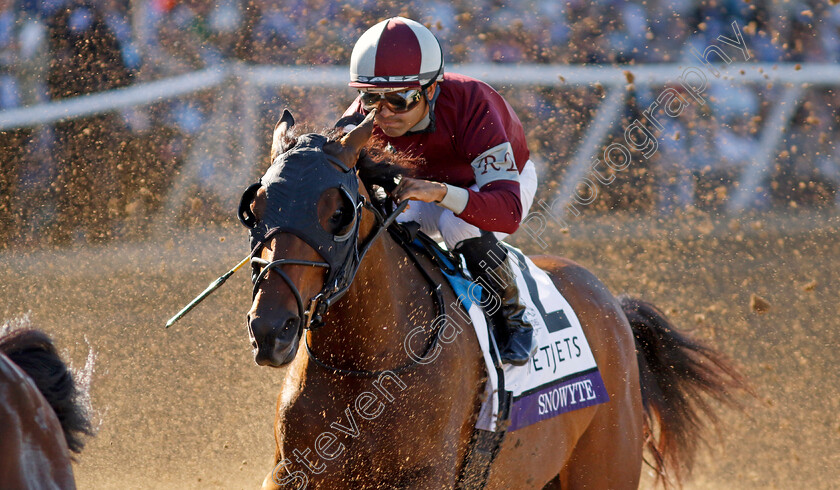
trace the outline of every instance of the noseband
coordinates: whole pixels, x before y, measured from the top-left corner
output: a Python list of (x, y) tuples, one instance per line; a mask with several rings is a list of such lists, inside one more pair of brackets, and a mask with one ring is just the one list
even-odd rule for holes
[[(269, 271), (274, 271), (288, 285), (296, 300), (301, 328), (313, 330), (323, 326), (326, 310), (347, 292), (367, 251), (382, 232), (389, 227), (408, 204), (403, 203), (386, 216), (364, 198), (359, 191), (359, 183), (355, 171), (336, 158), (324, 152), (323, 147), (328, 141), (326, 137), (316, 134), (308, 134), (298, 138), (295, 146), (277, 157), (260, 182), (252, 184), (243, 194), (239, 207), (238, 218), (249, 230), (253, 284), (252, 299), (256, 297), (259, 288)], [(289, 233), (301, 239), (318, 252), (325, 261), (314, 261), (294, 259), (281, 259), (269, 261), (256, 256), (259, 251), (277, 233)], [(352, 209), (350, 229), (342, 235), (331, 234), (321, 227), (318, 212), (318, 201), (322, 193), (329, 189), (338, 189), (347, 208)], [(304, 304), (300, 291), (288, 275), (281, 269), (282, 265), (302, 265), (327, 268), (327, 275), (321, 290)], [(376, 229), (359, 245), (360, 211), (364, 208), (370, 210), (377, 219)], [(250, 210), (250, 205), (260, 187), (266, 187), (266, 208), (263, 218), (258, 220)]]

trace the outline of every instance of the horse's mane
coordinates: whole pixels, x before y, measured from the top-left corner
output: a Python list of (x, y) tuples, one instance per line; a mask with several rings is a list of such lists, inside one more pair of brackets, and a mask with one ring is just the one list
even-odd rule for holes
[(3, 335), (0, 339), (0, 351), (16, 364), (30, 377), (56, 414), (61, 424), (68, 447), (71, 451), (79, 453), (84, 446), (83, 435), (93, 435), (93, 430), (86, 411), (80, 400), (80, 394), (70, 370), (60, 357), (49, 336), (37, 329), (25, 328)]
[(356, 165), (360, 178), (371, 193), (371, 186), (376, 185), (381, 187), (388, 192), (392, 191), (401, 176), (413, 176), (417, 167), (421, 160), (397, 151), (380, 138), (373, 137), (361, 153)]
[[(369, 141), (361, 153), (356, 165), (360, 179), (367, 189), (368, 193), (373, 197), (375, 193), (374, 185), (380, 187), (387, 192), (392, 192), (401, 176), (413, 176), (422, 159), (397, 151), (383, 140), (374, 136)], [(294, 132), (284, 135), (280, 141), (280, 153), (284, 153), (293, 147), (296, 143), (299, 128), (295, 127)], [(344, 133), (338, 128), (325, 130), (320, 133), (325, 136), (331, 141), (337, 141)]]

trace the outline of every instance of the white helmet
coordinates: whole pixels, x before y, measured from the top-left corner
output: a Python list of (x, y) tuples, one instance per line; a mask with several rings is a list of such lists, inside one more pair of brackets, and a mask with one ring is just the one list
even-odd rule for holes
[(442, 50), (439, 43), (432, 32), (420, 23), (403, 17), (393, 17), (377, 24), (366, 31), (359, 39), (353, 49), (350, 63), (351, 87), (362, 89), (383, 88), (426, 87), (436, 80), (442, 80), (444, 64)]

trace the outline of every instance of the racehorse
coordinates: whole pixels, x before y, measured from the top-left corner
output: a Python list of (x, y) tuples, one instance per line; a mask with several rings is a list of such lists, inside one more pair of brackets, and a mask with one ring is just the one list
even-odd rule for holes
[[(330, 138), (317, 134), (295, 136), (291, 114), (286, 111), (274, 130), (270, 167), (264, 177), (244, 193), (239, 210), (240, 219), (250, 228), (254, 290), (247, 323), (257, 365), (288, 366), (276, 407), (274, 467), (265, 479), (262, 488), (456, 488), (458, 483), (484, 391), (486, 372), (475, 333), (466, 317), (455, 313), (457, 298), (431, 260), (403, 249), (396, 237), (381, 232), (405, 206), (401, 206), (389, 216), (375, 205), (398, 177), (398, 165), (388, 165), (388, 153), (370, 142), (374, 120), (370, 116), (346, 134)], [(743, 386), (738, 372), (716, 352), (679, 333), (659, 309), (641, 300), (613, 296), (597, 277), (577, 263), (555, 256), (536, 256), (531, 259), (550, 276), (579, 317), (610, 397), (607, 403), (573, 411), (507, 434), (491, 467), (485, 488), (637, 488), (645, 449), (653, 455), (652, 466), (665, 484), (678, 481), (681, 471), (688, 468), (705, 416), (714, 418), (708, 400), (732, 401), (735, 388)]]
[(78, 401), (78, 392), (71, 373), (59, 356), (50, 338), (41, 331), (29, 328), (14, 331), (0, 337), (0, 488), (29, 489), (57, 488), (62, 489), (75, 489), (75, 483), (71, 462), (71, 452), (79, 453), (84, 445), (82, 435), (91, 435), (92, 431), (86, 412)]

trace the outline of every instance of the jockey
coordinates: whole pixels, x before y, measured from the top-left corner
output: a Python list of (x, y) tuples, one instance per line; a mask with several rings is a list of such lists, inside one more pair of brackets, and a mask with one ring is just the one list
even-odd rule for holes
[(338, 124), (375, 109), (375, 134), (398, 150), (423, 159), (415, 178), (404, 177), (392, 194), (398, 202), (408, 199), (414, 201), (397, 221), (416, 221), (429, 236), (441, 236), (449, 249), (462, 255), (473, 278), (496, 295), (504, 324), (497, 333), (502, 363), (525, 365), (533, 352), (532, 326), (524, 317), (525, 308), (520, 299), (511, 260), (499, 241), (516, 230), (532, 204), (537, 186), (535, 167), (529, 156), (522, 124), (504, 98), (486, 83), (463, 75), (445, 73), (441, 46), (429, 29), (410, 19), (395, 17), (378, 23), (363, 34), (353, 48), (350, 64), (351, 86), (361, 92)]

